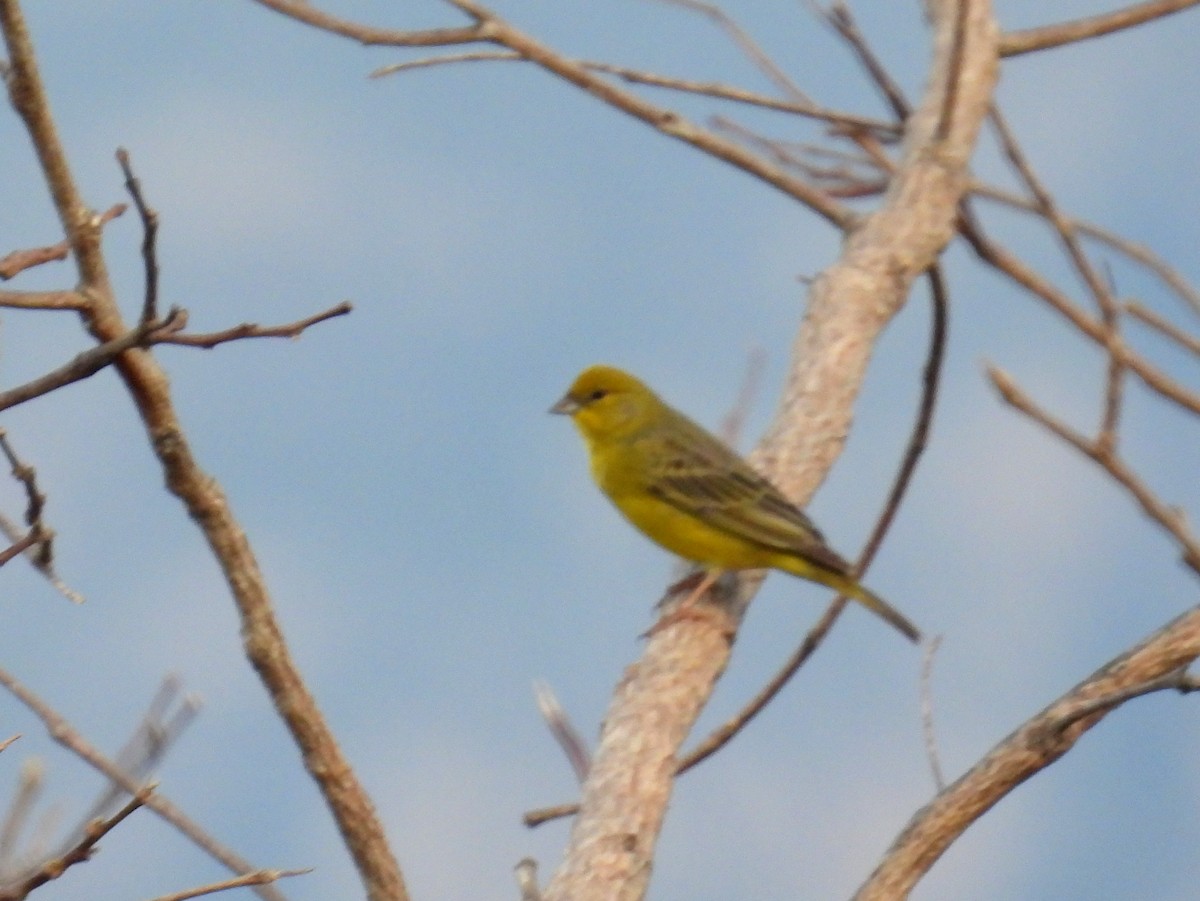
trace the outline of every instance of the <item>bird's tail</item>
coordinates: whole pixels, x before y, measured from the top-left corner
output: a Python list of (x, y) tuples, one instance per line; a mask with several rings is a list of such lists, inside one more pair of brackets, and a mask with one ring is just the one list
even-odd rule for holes
[(836, 581), (831, 583), (831, 587), (858, 601), (902, 633), (912, 642), (919, 643), (921, 634), (915, 625), (892, 606), (847, 575), (840, 574)]

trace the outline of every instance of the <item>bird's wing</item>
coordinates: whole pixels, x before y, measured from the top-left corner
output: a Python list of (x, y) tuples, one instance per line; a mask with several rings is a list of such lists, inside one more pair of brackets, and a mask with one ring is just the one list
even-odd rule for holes
[(647, 490), (676, 508), (730, 534), (782, 551), (797, 553), (816, 563), (840, 572), (847, 572), (848, 564), (827, 546), (822, 535), (807, 515), (735, 453), (695, 423), (688, 421), (675, 434), (659, 436), (663, 449), (651, 468)]

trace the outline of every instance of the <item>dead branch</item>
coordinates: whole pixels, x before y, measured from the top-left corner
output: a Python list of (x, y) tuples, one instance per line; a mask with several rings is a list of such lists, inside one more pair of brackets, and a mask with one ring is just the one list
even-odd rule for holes
[(1197, 4), (1200, 0), (1150, 0), (1104, 14), (1003, 34), (1000, 40), (1000, 52), (1002, 57), (1009, 57), (1039, 50), (1047, 49), (1106, 35), (1187, 9)]
[[(1183, 614), (1104, 666), (1025, 723), (997, 745), (972, 768), (944, 790), (918, 812), (887, 851), (880, 864), (854, 896), (855, 901), (889, 901), (905, 897), (948, 847), (975, 821), (1020, 784), (1067, 753), (1083, 734), (1114, 709), (1125, 689), (1150, 683), (1189, 664), (1200, 655), (1200, 607)], [(1106, 706), (1077, 719), (1074, 712), (1098, 697), (1105, 698)]]
[(238, 888), (258, 886), (267, 886), (282, 879), (312, 873), (312, 868), (307, 869), (285, 870), (272, 869), (260, 870), (227, 880), (213, 883), (187, 890), (159, 896), (151, 901), (181, 901)]
[[(68, 242), (64, 240), (54, 245), (33, 249), (13, 251), (0, 260), (0, 280), (9, 280), (21, 272), (48, 262), (65, 260), (70, 249)], [(113, 219), (123, 214), (127, 208), (125, 204), (116, 204), (98, 216), (98, 225), (102, 226)], [(70, 307), (55, 307), (78, 309), (79, 305)], [(17, 306), (14, 303), (0, 305)], [(36, 308), (51, 308), (46, 305)]]
[(15, 885), (0, 888), (0, 901), (23, 901), (32, 891), (53, 880), (58, 878), (72, 866), (90, 859), (99, 841), (133, 812), (144, 805), (154, 790), (148, 786), (138, 791), (123, 808), (107, 820), (96, 820), (89, 824), (84, 835), (77, 844), (60, 856), (45, 862), (34, 872)]
[[(136, 796), (145, 788), (101, 753), (90, 743), (58, 712), (4, 669), (0, 669), (0, 685), (40, 719), (53, 740), (98, 771), (130, 796)], [(254, 867), (230, 849), (223, 846), (165, 797), (156, 792), (144, 798), (145, 805), (174, 827), (197, 846), (230, 870), (240, 875), (255, 871)], [(268, 885), (258, 891), (265, 901), (285, 901), (282, 895)]]

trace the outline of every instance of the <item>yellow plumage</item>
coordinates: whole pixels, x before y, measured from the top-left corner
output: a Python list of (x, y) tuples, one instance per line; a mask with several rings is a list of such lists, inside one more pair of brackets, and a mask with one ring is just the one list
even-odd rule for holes
[(830, 549), (807, 515), (721, 441), (664, 402), (637, 378), (611, 366), (593, 366), (583, 371), (551, 412), (571, 415), (589, 450), (592, 474), (599, 487), (625, 517), (652, 540), (677, 555), (713, 570), (776, 569), (825, 585), (862, 603), (915, 642), (920, 639), (918, 630), (905, 617), (856, 581), (847, 562)]

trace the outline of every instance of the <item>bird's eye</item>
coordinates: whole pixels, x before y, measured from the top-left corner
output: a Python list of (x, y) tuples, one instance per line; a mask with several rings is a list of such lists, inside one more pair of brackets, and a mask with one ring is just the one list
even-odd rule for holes
[(608, 392), (599, 388), (592, 391), (588, 399), (593, 402), (602, 399)]

